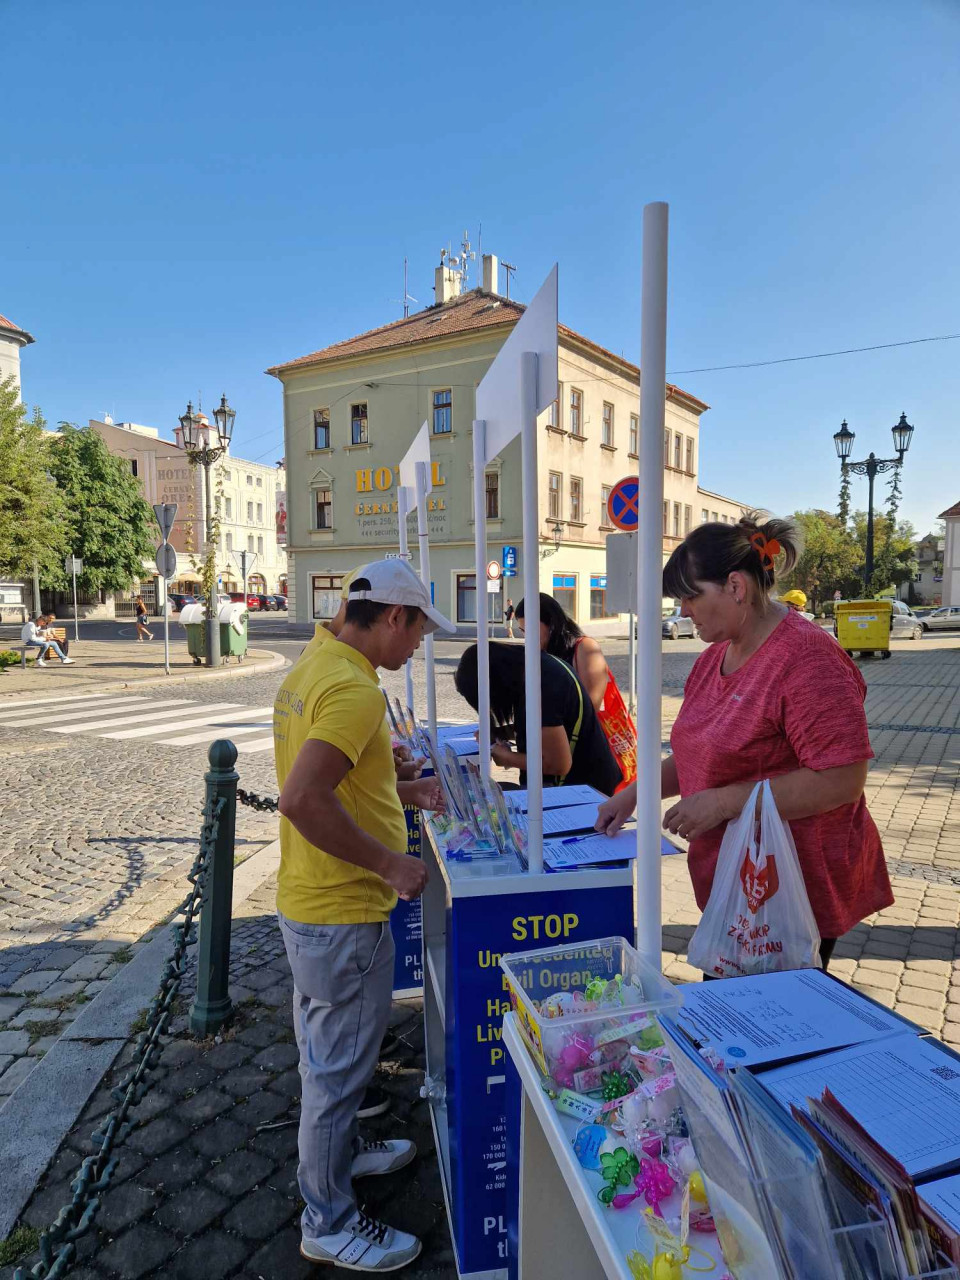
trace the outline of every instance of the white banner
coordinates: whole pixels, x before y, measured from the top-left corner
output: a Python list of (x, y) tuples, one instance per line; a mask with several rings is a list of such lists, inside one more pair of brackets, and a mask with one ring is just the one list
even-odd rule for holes
[(430, 452), (428, 422), (425, 420), (399, 465), (400, 484), (407, 492), (407, 512), (413, 512), (417, 507), (417, 494), (416, 463), (422, 461), (425, 465), (425, 481), (424, 496), (429, 495), (432, 490), (432, 472)]

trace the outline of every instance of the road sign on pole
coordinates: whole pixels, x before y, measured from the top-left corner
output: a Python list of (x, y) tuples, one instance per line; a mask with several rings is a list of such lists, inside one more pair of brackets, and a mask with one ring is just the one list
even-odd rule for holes
[(163, 579), (168, 581), (176, 575), (177, 559), (175, 550), (168, 542), (164, 541), (157, 548), (155, 560), (158, 572)]
[(487, 579), (494, 582), (498, 582), (502, 574), (502, 567), (499, 561), (492, 560), (487, 563)]
[(503, 577), (510, 577), (517, 576), (517, 547), (514, 545), (505, 545), (502, 550), (502, 555)]
[(161, 503), (152, 505), (163, 541), (167, 542), (174, 523), (178, 508), (178, 503)]
[(607, 511), (611, 522), (617, 527), (630, 533), (637, 529), (639, 517), (639, 477), (630, 476), (622, 479), (613, 487), (608, 498)]

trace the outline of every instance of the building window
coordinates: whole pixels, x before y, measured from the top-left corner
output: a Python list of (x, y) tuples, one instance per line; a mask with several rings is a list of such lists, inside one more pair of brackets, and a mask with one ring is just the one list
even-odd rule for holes
[(329, 408), (321, 408), (314, 411), (314, 449), (321, 450), (330, 448), (330, 413)]
[(604, 402), (602, 410), (602, 426), (601, 443), (610, 448), (614, 447), (614, 406), (608, 402)]
[(688, 437), (686, 441), (686, 471), (690, 474), (694, 474), (694, 439)]
[(261, 487), (262, 489), (262, 478), (263, 477), (260, 476), (256, 477), (256, 487)]
[(257, 541), (257, 553), (262, 557), (264, 553), (264, 540), (262, 536), (258, 536)]
[(228, 520), (232, 520), (232, 499), (228, 496), (224, 498), (225, 518)]
[(668, 519), (669, 503), (665, 500), (663, 503), (662, 533), (665, 538), (668, 533)]
[(557, 520), (561, 519), (562, 506), (561, 499), (562, 473), (550, 472), (549, 477), (548, 502), (548, 515), (550, 519)]
[(231, 532), (227, 532), (225, 536), (225, 544), (227, 552), (232, 552), (233, 548), (233, 538)]
[[(476, 622), (476, 576), (472, 574), (456, 574), (457, 622)], [(488, 621), (494, 623), (502, 623), (502, 592), (485, 592), (487, 603)]]
[(368, 426), (367, 403), (363, 402), (351, 405), (351, 441), (353, 445), (368, 444)]
[(679, 539), (680, 535), (681, 507), (681, 503), (673, 502), (672, 536)]
[(611, 490), (611, 486), (601, 486), (601, 503), (600, 528), (611, 528), (608, 506)]
[(667, 468), (670, 466), (670, 452), (671, 434), (669, 429), (665, 429), (664, 432), (663, 455), (664, 461), (664, 467)]
[(257, 513), (257, 522), (263, 524), (263, 503), (257, 503), (256, 511)]
[(577, 523), (582, 523), (582, 479), (578, 477), (570, 477), (570, 521)]
[(705, 523), (709, 521), (709, 513), (707, 509), (701, 509), (701, 523)]
[(582, 416), (583, 398), (582, 390), (571, 388), (569, 409), (570, 413), (570, 433), (575, 436), (583, 436), (583, 420)]
[(547, 416), (546, 426), (555, 429), (560, 429), (559, 409), (559, 399), (552, 401), (546, 410)]
[(332, 491), (328, 488), (316, 489), (316, 529), (321, 530), (332, 529)]
[(131, 472), (132, 476), (137, 477), (138, 475), (138, 460), (134, 458), (135, 459), (130, 459), (130, 464)]
[(500, 519), (499, 491), (499, 472), (487, 472), (485, 476), (485, 510), (487, 519)]
[(250, 534), (247, 539), (247, 549), (248, 553), (254, 553), (254, 537)]
[(683, 438), (678, 431), (674, 436), (674, 468), (678, 471), (682, 469), (682, 460)]
[(692, 525), (692, 506), (688, 505), (684, 505), (684, 536), (688, 535), (691, 531)]
[(629, 423), (629, 453), (632, 455), (638, 455), (639, 434), (639, 416), (635, 414), (630, 414)]
[(253, 520), (253, 502), (247, 502), (247, 522), (252, 524)]
[(449, 434), (452, 430), (452, 392), (450, 388), (433, 392), (433, 434)]
[(225, 481), (229, 481), (232, 475), (231, 471), (224, 469), (222, 471), (222, 477)]
[(246, 476), (246, 484), (251, 487), (253, 483), (253, 479), (252, 475), (248, 474)]
[(340, 607), (341, 601), (340, 593), (342, 577), (338, 575), (313, 575), (312, 580), (312, 593), (313, 615), (314, 619), (327, 620), (333, 618), (337, 613)]
[(553, 597), (570, 617), (575, 621), (576, 617), (577, 576), (568, 574), (553, 574)]
[(606, 602), (606, 574), (590, 576), (590, 616), (591, 620), (599, 619), (611, 616), (608, 612)]
[(712, 522), (718, 522), (718, 515), (717, 511), (711, 512)]

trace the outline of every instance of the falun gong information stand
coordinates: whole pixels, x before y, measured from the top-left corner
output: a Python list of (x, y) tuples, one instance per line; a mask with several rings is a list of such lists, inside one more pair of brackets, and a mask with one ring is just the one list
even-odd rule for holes
[(531, 876), (510, 856), (466, 862), (446, 860), (431, 822), (423, 821), (423, 851), (430, 877), (423, 898), (424, 1009), (427, 1068), (423, 1092), (429, 1103), (458, 1275), (463, 1280), (507, 1280), (508, 1225), (517, 1215), (517, 1201), (508, 1193), (507, 1136), (518, 1134), (519, 1096), (512, 1110), (507, 1101), (507, 1058), (502, 1039), (502, 1021), (510, 1006), (499, 954), (561, 942), (568, 943), (609, 935), (633, 936), (634, 922), (631, 867), (598, 868)]

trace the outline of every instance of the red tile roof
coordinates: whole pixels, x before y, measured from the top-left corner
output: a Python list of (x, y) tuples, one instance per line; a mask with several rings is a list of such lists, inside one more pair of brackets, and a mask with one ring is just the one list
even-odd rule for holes
[(33, 343), (34, 339), (31, 335), (14, 323), (0, 314), (0, 329), (9, 331), (18, 334), (26, 340), (26, 344)]
[(960, 518), (960, 501), (938, 515), (938, 519)]
[[(413, 345), (444, 337), (513, 325), (525, 311), (525, 305), (475, 289), (447, 303), (432, 306), (420, 312), (290, 361), (270, 367), (265, 371), (273, 376), (347, 357)], [(572, 345), (580, 346), (602, 359), (613, 362), (630, 379), (639, 379), (639, 367), (563, 325), (558, 325), (558, 335)], [(682, 398), (701, 411), (710, 408), (707, 404), (672, 384), (667, 384), (668, 393)]]

